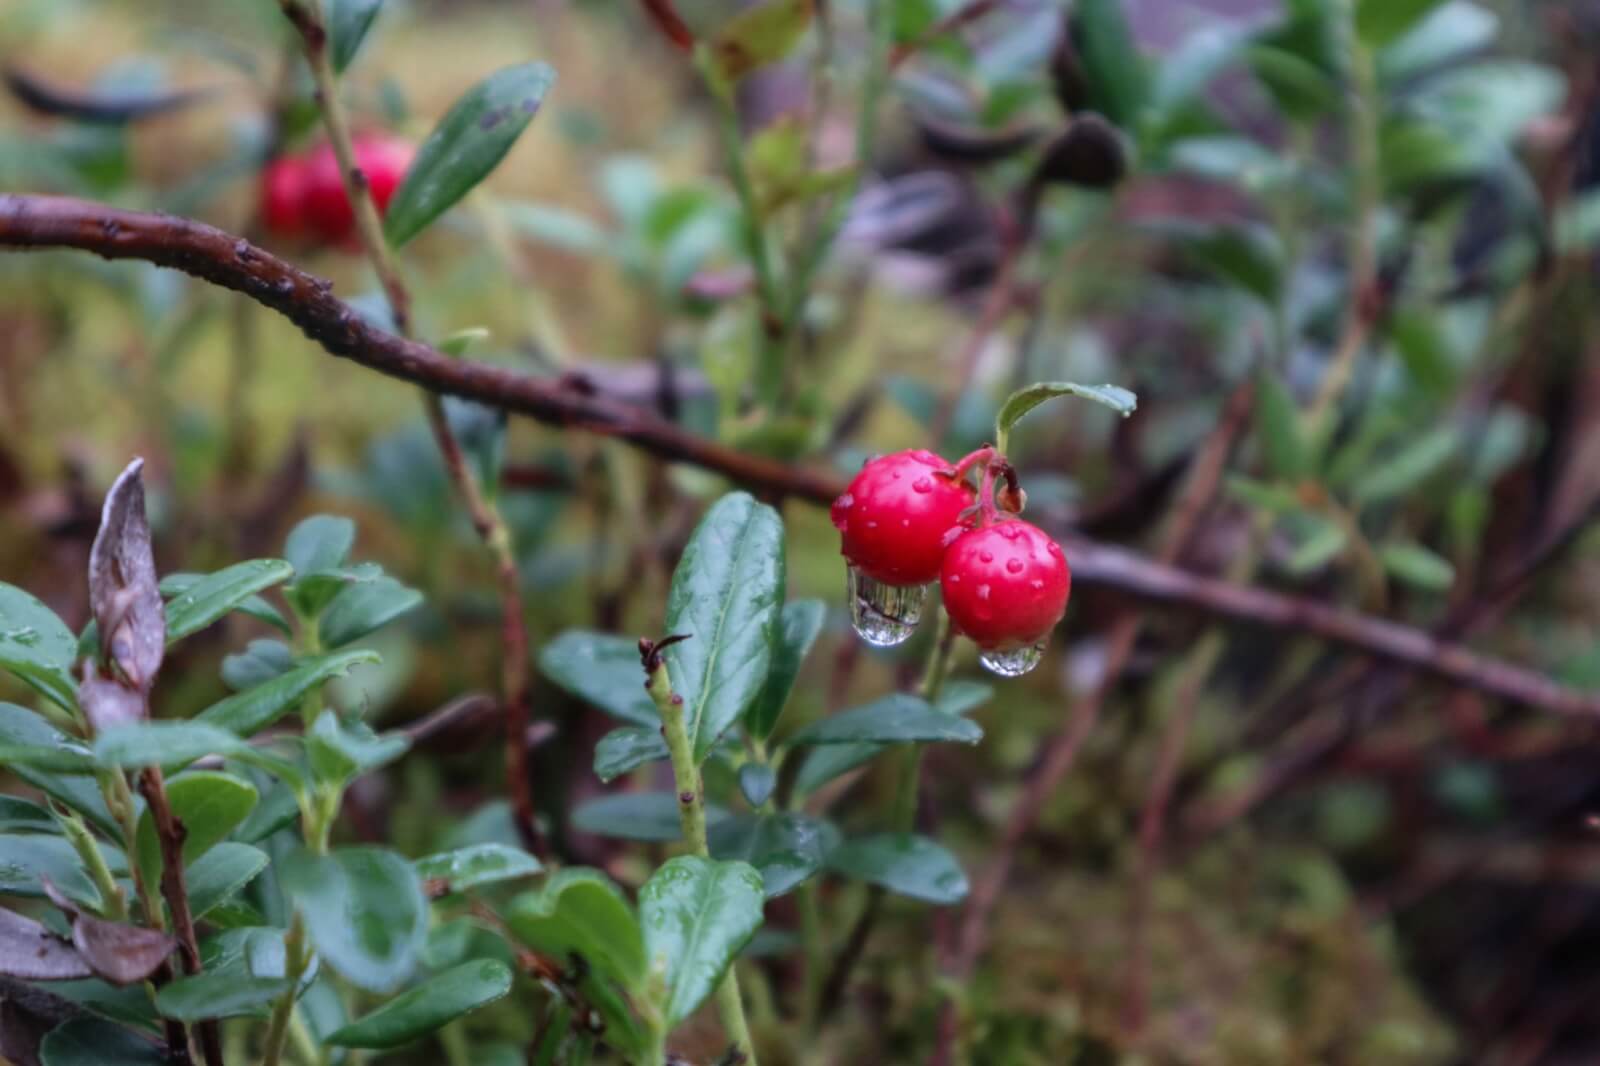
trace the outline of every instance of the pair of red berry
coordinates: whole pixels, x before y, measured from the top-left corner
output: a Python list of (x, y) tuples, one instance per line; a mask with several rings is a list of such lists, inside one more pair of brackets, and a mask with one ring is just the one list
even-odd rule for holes
[[(336, 156), (331, 145), (325, 141), (304, 153), (277, 157), (263, 170), (260, 194), (260, 213), (268, 234), (287, 240), (308, 240), (327, 245), (348, 244), (354, 236), (355, 220)], [(416, 152), (409, 142), (379, 132), (357, 135), (352, 144), (355, 159), (365, 178), (379, 212), (385, 211)]]
[[(842, 552), (852, 567), (873, 580), (889, 586), (922, 586), (939, 579), (945, 608), (955, 628), (985, 651), (1006, 651), (1039, 645), (1063, 616), (1070, 592), (1071, 574), (1060, 546), (1039, 528), (994, 506), (993, 490), (1000, 459), (986, 449), (954, 466), (926, 449), (904, 451), (870, 460), (831, 507), (831, 518), (841, 534)], [(980, 461), (986, 469), (982, 499), (965, 478), (966, 470)]]

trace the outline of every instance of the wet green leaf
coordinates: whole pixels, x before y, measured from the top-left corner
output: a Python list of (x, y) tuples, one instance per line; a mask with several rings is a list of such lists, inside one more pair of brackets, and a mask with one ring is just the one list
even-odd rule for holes
[(713, 992), (734, 959), (762, 922), (763, 893), (761, 875), (745, 862), (716, 862), (695, 856), (679, 856), (660, 867), (639, 891), (639, 904), (646, 956), (652, 968), (665, 972), (667, 993), (663, 1006), (667, 1026), (674, 1026), (688, 1016)]

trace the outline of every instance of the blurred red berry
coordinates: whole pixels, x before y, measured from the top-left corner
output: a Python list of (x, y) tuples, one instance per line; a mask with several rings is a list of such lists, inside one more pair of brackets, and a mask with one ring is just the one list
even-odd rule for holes
[(260, 189), (260, 214), (267, 233), (278, 238), (296, 237), (303, 234), (305, 226), (303, 207), (306, 183), (305, 163), (300, 157), (284, 156), (270, 161), (263, 170)]
[(867, 576), (890, 586), (925, 585), (938, 578), (948, 533), (960, 530), (962, 512), (973, 505), (976, 495), (969, 485), (946, 476), (951, 466), (935, 453), (924, 450), (907, 450), (870, 460), (832, 505), (831, 516), (841, 535), (841, 552), (851, 564)]
[(1021, 519), (1006, 519), (966, 532), (953, 540), (944, 556), (941, 572), (941, 587), (944, 605), (956, 629), (985, 650), (1008, 650), (1041, 643), (1064, 614), (1070, 593), (1071, 573), (1061, 547), (1039, 528)]
[[(304, 215), (308, 227), (319, 240), (329, 244), (345, 243), (353, 236), (355, 228), (354, 213), (346, 193), (339, 163), (331, 145), (325, 142), (313, 149), (305, 158)], [(382, 215), (398, 188), (415, 153), (414, 147), (405, 141), (382, 134), (362, 134), (354, 138), (352, 145), (357, 164), (364, 174), (375, 204)]]

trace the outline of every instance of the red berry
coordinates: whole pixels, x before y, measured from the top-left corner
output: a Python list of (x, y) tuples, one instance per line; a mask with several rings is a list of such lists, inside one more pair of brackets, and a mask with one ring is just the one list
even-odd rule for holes
[(841, 551), (848, 561), (867, 576), (890, 586), (926, 585), (938, 577), (948, 534), (960, 529), (962, 512), (974, 504), (975, 494), (970, 486), (947, 477), (951, 465), (927, 450), (908, 450), (876, 458), (868, 462), (832, 506), (831, 518), (841, 534)]
[(303, 204), (306, 185), (305, 162), (297, 157), (286, 156), (271, 160), (263, 170), (260, 191), (260, 212), (263, 224), (268, 233), (278, 237), (294, 237), (300, 235), (304, 227)]
[(944, 605), (956, 629), (984, 650), (1009, 650), (1041, 642), (1063, 616), (1069, 597), (1071, 578), (1069, 567), (1060, 546), (1039, 528), (1021, 519), (1007, 519), (964, 533), (951, 543), (942, 561), (941, 584)]
[[(355, 220), (337, 158), (330, 144), (323, 143), (312, 150), (305, 158), (304, 214), (308, 225), (319, 239), (330, 244), (346, 243), (354, 234)], [(408, 142), (382, 134), (364, 134), (353, 138), (352, 149), (380, 214), (384, 212), (403, 178), (416, 150)]]

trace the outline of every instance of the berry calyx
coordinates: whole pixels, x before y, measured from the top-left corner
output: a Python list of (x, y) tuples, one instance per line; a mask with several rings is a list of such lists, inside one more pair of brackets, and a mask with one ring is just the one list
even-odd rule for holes
[(965, 532), (952, 541), (944, 556), (940, 577), (944, 605), (955, 628), (985, 651), (1016, 649), (1041, 643), (1064, 614), (1070, 593), (1071, 573), (1061, 547), (1037, 526), (1017, 518), (1005, 518)]
[(952, 476), (950, 464), (927, 450), (907, 450), (869, 460), (831, 507), (831, 519), (841, 535), (841, 552), (852, 566), (874, 580), (893, 586), (925, 585), (938, 578), (949, 534), (962, 528), (962, 513), (975, 504), (975, 493), (969, 484)]

